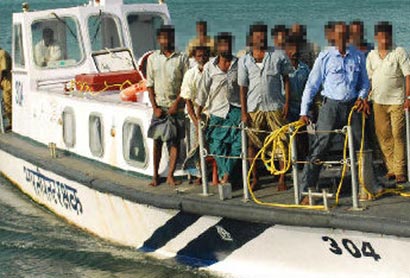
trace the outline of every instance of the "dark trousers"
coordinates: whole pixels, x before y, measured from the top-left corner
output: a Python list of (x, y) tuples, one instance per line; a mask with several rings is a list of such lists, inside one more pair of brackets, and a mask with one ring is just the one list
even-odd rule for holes
[[(335, 134), (333, 133), (320, 133), (322, 132), (316, 134), (308, 156), (308, 159), (311, 163), (305, 164), (302, 177), (302, 191), (306, 191), (308, 187), (316, 187), (322, 165), (312, 163), (319, 160), (323, 160), (331, 146), (332, 139)], [(328, 131), (336, 129), (340, 129), (347, 125), (349, 114), (356, 100), (345, 102), (337, 101), (325, 98), (319, 113), (317, 125), (317, 131)], [(358, 150), (360, 146), (361, 134), (361, 129), (362, 113), (354, 112), (352, 116), (351, 124), (355, 150)]]

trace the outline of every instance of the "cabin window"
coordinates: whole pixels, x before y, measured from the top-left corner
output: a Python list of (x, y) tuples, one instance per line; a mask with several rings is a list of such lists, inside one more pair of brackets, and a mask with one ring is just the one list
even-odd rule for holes
[(118, 25), (119, 20), (115, 17), (111, 15), (102, 12), (98, 15), (90, 16), (88, 19), (88, 25), (89, 37), (91, 44), (92, 51), (96, 51), (103, 50), (107, 48), (111, 49), (116, 48), (122, 47), (121, 37), (119, 31), (120, 29)]
[(54, 18), (46, 20), (41, 20), (35, 21), (32, 25), (33, 55), (34, 61), (37, 66), (44, 68), (59, 68), (72, 66), (77, 64), (82, 61), (83, 57), (79, 34), (78, 29), (78, 25), (75, 19), (68, 17), (59, 17), (54, 14)]
[(135, 166), (141, 168), (146, 165), (146, 149), (145, 144), (144, 137), (142, 133), (141, 125), (139, 123), (136, 119), (127, 119), (123, 126), (123, 152), (124, 158), (130, 165)]
[(164, 19), (158, 14), (132, 13), (127, 16), (127, 20), (132, 41), (132, 46), (134, 55), (136, 59), (140, 58), (143, 54), (150, 50), (154, 50), (157, 49), (156, 31), (160, 26), (164, 24)]
[(100, 114), (96, 114), (92, 113), (89, 117), (89, 144), (90, 150), (93, 156), (100, 157), (102, 157), (104, 153), (103, 127), (102, 118)]
[(63, 140), (65, 144), (68, 148), (71, 148), (75, 146), (76, 140), (75, 141), (76, 135), (76, 126), (74, 112), (72, 108), (68, 107), (66, 108), (65, 108), (62, 114), (62, 118), (63, 136)]
[(24, 52), (23, 42), (22, 35), (22, 25), (20, 24), (15, 24), (13, 27), (13, 53), (14, 57), (13, 58), (14, 66), (17, 67), (24, 67), (25, 63)]

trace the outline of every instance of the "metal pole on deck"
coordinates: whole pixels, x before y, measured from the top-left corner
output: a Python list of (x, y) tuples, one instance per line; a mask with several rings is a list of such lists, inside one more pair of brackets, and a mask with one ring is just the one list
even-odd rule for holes
[(408, 179), (410, 182), (410, 125), (409, 112), (408, 108), (405, 109), (406, 127), (406, 145), (407, 163), (407, 173)]
[[(297, 146), (296, 137), (292, 138), (294, 139), (291, 139), (291, 149), (292, 169), (292, 175), (293, 179), (294, 191), (295, 204), (299, 204), (300, 202), (299, 184), (298, 175), (298, 166), (296, 162), (297, 160)], [(292, 133), (294, 131), (292, 127), (291, 126), (290, 131)]]
[(358, 193), (357, 176), (357, 172), (355, 160), (355, 152), (354, 148), (353, 135), (352, 131), (351, 126), (346, 126), (347, 130), (348, 138), (349, 150), (350, 166), (351, 172), (352, 192), (352, 196), (353, 208), (354, 210), (359, 209), (358, 198)]
[(247, 144), (246, 127), (245, 125), (242, 121), (240, 125), (241, 131), (241, 137), (242, 143), (241, 141), (242, 151), (242, 155), (241, 153), (242, 161), (242, 166), (243, 186), (244, 202), (248, 202), (249, 200), (249, 194), (247, 181), (248, 171), (247, 152)]
[(202, 179), (202, 186), (203, 192), (202, 190), (202, 195), (206, 196), (210, 196), (209, 191), (207, 178), (206, 163), (207, 150), (206, 150), (204, 142), (204, 136), (203, 131), (205, 127), (205, 123), (201, 120), (199, 126), (198, 137), (199, 141), (200, 155), (201, 173)]

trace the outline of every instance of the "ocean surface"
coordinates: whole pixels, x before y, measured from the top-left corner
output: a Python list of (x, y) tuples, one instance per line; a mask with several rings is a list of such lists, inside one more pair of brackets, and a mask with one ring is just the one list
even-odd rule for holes
[[(29, 277), (43, 278), (48, 277), (132, 277), (157, 278), (174, 277), (178, 278), (209, 277), (208, 275), (173, 263), (156, 260), (129, 248), (120, 247), (94, 237), (64, 222), (43, 208), (35, 204), (12, 185), (0, 178), (0, 278)], [(249, 24), (259, 21), (265, 22), (271, 27), (276, 24), (291, 24), (296, 22), (308, 25), (308, 39), (324, 47), (323, 25), (330, 20), (341, 20), (348, 21), (360, 19), (364, 21), (368, 40), (373, 41), (373, 25), (380, 20), (388, 20), (393, 23), (395, 43), (410, 49), (410, 25), (408, 18), (410, 7), (408, 0), (346, 0), (342, 1), (328, 0), (296, 0), (290, 1), (268, 0), (167, 0), (168, 5), (176, 31), (178, 49), (185, 49), (186, 42), (195, 34), (195, 20), (208, 20), (210, 34), (225, 31), (235, 34), (235, 51), (241, 50), (245, 45), (245, 37)], [(33, 10), (49, 9), (79, 5), (88, 2), (83, 0), (0, 0), (0, 47), (10, 51), (11, 47), (11, 33), (12, 13), (20, 11), (22, 2), (27, 1)], [(124, 1), (131, 4), (145, 1)]]

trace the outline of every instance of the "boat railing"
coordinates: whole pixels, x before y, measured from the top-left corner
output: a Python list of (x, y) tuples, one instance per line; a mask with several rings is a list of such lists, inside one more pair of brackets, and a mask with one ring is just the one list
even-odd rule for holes
[[(301, 192), (301, 186), (299, 182), (299, 172), (298, 165), (310, 163), (327, 164), (337, 164), (343, 166), (342, 177), (343, 179), (348, 166), (350, 169), (352, 210), (362, 210), (359, 204), (359, 180), (363, 178), (363, 171), (371, 171), (368, 169), (362, 169), (360, 178), (358, 172), (357, 166), (364, 161), (357, 159), (363, 157), (363, 149), (355, 153), (353, 141), (353, 135), (351, 126), (347, 125), (341, 129), (330, 130), (326, 131), (321, 130), (316, 132), (338, 133), (345, 135), (344, 157), (340, 160), (328, 160), (318, 161), (298, 160), (297, 147), (297, 143), (294, 139), (295, 135), (308, 132), (295, 130), (291, 124), (287, 133), (289, 145), (289, 157), (291, 168), (294, 192), (294, 204), (281, 204), (265, 203), (257, 199), (251, 189), (249, 182), (249, 170), (247, 152), (247, 142), (248, 138), (247, 133), (250, 129), (242, 123), (238, 127), (220, 126), (216, 126), (220, 128), (233, 128), (241, 130), (241, 154), (238, 156), (221, 156), (228, 159), (239, 159), (242, 161), (243, 201), (248, 202), (252, 198), (256, 203), (275, 207), (302, 208), (317, 208), (329, 210), (328, 198), (336, 198), (336, 204), (338, 204), (338, 198), (343, 180), (339, 184), (338, 192), (330, 193), (326, 189), (321, 192), (314, 192), (310, 189), (306, 192)], [(198, 137), (200, 152), (200, 159), (202, 183), (202, 195), (207, 196), (211, 195), (209, 188), (206, 161), (206, 157), (216, 157), (220, 155), (210, 153), (206, 147), (205, 138), (205, 131), (208, 127), (203, 120), (199, 126)], [(408, 109), (406, 112), (407, 161), (410, 162), (410, 122)], [(305, 206), (299, 205), (303, 196), (309, 196), (310, 206)], [(312, 206), (313, 198), (323, 198), (323, 206)], [(256, 131), (270, 133), (269, 131), (263, 130)], [(360, 185), (364, 187), (362, 179)], [(408, 167), (410, 173), (409, 163), (407, 163)], [(364, 192), (361, 187), (360, 192)], [(252, 129), (253, 133), (256, 130)]]

